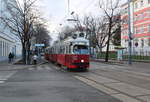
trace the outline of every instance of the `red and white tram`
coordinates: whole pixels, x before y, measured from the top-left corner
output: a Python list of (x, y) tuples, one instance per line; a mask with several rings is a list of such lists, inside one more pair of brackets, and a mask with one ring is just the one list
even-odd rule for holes
[(69, 69), (83, 69), (88, 70), (89, 66), (89, 42), (88, 40), (84, 38), (84, 33), (79, 33), (76, 38), (69, 38), (63, 41), (59, 42), (55, 44), (51, 47), (46, 49), (46, 51), (45, 58), (50, 61), (55, 62), (61, 65), (65, 66)]

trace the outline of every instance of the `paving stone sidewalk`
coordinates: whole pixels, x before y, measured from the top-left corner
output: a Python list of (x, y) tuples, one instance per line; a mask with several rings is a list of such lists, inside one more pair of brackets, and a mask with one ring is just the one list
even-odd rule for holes
[[(17, 64), (19, 65), (13, 64), (20, 60), (21, 59), (14, 59), (14, 61), (10, 63), (7, 62), (9, 61), (6, 61), (0, 62), (0, 71), (7, 70), (15, 70), (27, 68), (35, 66), (35, 65), (31, 64), (32, 65), (21, 65)], [(36, 65), (45, 64), (43, 63), (47, 63), (47, 62), (44, 58), (40, 58), (42, 59), (39, 59)]]

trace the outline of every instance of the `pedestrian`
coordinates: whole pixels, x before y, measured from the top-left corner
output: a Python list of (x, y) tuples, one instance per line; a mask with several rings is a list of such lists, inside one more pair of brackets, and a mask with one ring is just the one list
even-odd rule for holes
[(33, 64), (37, 64), (37, 58), (38, 58), (36, 54), (34, 54), (33, 57)]
[(10, 64), (12, 60), (12, 53), (10, 52), (8, 56), (9, 62)]
[(15, 56), (13, 52), (12, 55), (12, 61), (13, 61)]

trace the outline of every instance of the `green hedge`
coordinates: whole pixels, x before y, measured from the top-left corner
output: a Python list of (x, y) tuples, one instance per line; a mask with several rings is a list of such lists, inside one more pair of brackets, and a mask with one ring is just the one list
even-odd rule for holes
[[(132, 60), (140, 60), (138, 61), (143, 60), (150, 60), (150, 56), (134, 55), (130, 56), (132, 57)], [(109, 59), (116, 59), (117, 61), (117, 52), (109, 52)], [(97, 59), (104, 59), (106, 55), (106, 52), (101, 52), (103, 53), (98, 53), (97, 55)], [(123, 55), (123, 60), (128, 60), (128, 55)]]
[[(117, 59), (117, 52), (109, 52), (109, 59)], [(98, 59), (104, 59), (106, 55), (106, 52), (101, 52), (103, 53), (98, 53), (97, 56)]]
[[(138, 55), (133, 55), (131, 56), (132, 60), (150, 60), (150, 56), (146, 56)], [(128, 55), (124, 55), (123, 58), (123, 59), (127, 60), (128, 59)]]

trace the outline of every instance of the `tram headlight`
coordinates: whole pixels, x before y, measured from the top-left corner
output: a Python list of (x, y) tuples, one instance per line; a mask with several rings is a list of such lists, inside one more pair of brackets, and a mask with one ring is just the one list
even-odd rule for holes
[(83, 63), (84, 61), (82, 58), (81, 62)]

